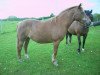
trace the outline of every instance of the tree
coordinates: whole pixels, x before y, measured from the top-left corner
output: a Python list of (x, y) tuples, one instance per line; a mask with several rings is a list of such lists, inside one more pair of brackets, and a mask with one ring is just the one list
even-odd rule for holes
[(6, 19), (10, 21), (15, 21), (20, 20), (15, 16), (10, 16)]
[(94, 17), (94, 21), (100, 21), (100, 14), (98, 13), (96, 13), (92, 16)]
[(52, 12), (50, 16), (50, 17), (54, 17), (55, 16)]

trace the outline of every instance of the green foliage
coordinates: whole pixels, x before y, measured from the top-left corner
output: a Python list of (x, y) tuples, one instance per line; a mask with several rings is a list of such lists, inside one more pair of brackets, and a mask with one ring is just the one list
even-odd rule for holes
[(54, 17), (55, 16), (52, 12), (50, 16), (50, 17)]
[(15, 16), (9, 16), (7, 19), (10, 21), (16, 21), (17, 19), (17, 17)]
[(0, 19), (0, 20), (7, 21), (21, 21), (27, 19), (32, 19), (43, 20), (51, 18), (55, 16), (52, 12), (50, 16), (49, 16), (37, 18), (32, 18), (34, 17), (30, 18), (25, 17), (27, 18), (19, 18), (15, 16), (10, 16), (6, 19)]
[(3, 19), (3, 21), (21, 21), (27, 19), (37, 19), (35, 18), (26, 18), (28, 17), (24, 18), (18, 18), (15, 16), (10, 16), (6, 19)]
[(97, 13), (93, 15), (94, 19), (94, 21), (100, 21), (100, 14)]
[(52, 12), (50, 16), (49, 16), (37, 18), (39, 20), (46, 20), (51, 18), (55, 16)]
[(59, 66), (57, 67), (54, 66), (51, 61), (51, 57), (53, 48), (53, 44), (40, 44), (36, 43), (31, 40), (29, 44), (28, 51), (30, 58), (31, 59), (27, 60), (24, 57), (24, 50), (22, 50), (22, 59), (25, 60), (21, 63), (20, 64), (17, 60), (16, 41), (17, 34), (16, 36), (16, 26), (18, 22), (19, 21), (4, 21), (3, 26), (4, 24), (4, 34), (0, 34), (0, 75), (100, 75), (100, 27), (98, 26), (94, 28), (95, 27), (91, 27), (89, 32), (88, 35), (86, 42), (85, 48), (85, 52), (83, 52), (80, 54), (77, 53), (77, 46), (78, 48), (77, 37), (73, 35), (72, 44), (66, 46), (65, 41), (65, 39), (61, 42), (59, 48), (57, 56)]

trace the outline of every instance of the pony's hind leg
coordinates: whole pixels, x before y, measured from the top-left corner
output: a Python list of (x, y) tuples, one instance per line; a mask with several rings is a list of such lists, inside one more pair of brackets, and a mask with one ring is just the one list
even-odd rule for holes
[(17, 50), (19, 62), (21, 62), (21, 52), (24, 41), (23, 41), (19, 39), (17, 41)]
[(71, 43), (72, 38), (72, 34), (68, 32), (66, 34), (66, 44)]
[(30, 38), (26, 38), (25, 43), (24, 41), (24, 45), (25, 55), (26, 58), (29, 58), (27, 51), (28, 46)]

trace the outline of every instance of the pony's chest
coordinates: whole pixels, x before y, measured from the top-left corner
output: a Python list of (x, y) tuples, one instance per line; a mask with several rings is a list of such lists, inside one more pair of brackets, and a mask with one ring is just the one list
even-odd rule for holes
[(64, 37), (66, 33), (67, 32), (65, 27), (56, 27), (54, 28), (53, 28), (51, 33), (53, 41), (54, 40), (58, 39), (62, 40)]
[(84, 35), (88, 33), (89, 29), (84, 27), (82, 27), (82, 29), (81, 27), (79, 31), (77, 31), (81, 34), (79, 35)]

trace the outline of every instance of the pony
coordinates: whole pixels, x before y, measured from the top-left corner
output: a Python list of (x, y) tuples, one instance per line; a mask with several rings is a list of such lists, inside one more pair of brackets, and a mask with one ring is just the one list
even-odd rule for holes
[[(74, 21), (68, 29), (68, 32), (66, 34), (66, 44), (68, 44), (68, 42), (71, 43), (72, 37), (72, 35), (76, 35), (78, 39), (78, 46), (79, 44), (77, 51), (78, 49), (78, 53), (80, 53), (81, 49), (81, 36), (83, 36), (83, 40), (82, 51), (84, 51), (84, 47), (87, 36), (87, 35), (89, 31), (89, 26), (85, 26), (81, 23), (78, 21)], [(93, 21), (92, 9), (90, 12), (89, 10), (85, 10), (86, 15), (90, 18), (91, 21)], [(69, 36), (69, 40), (68, 38)]]
[(29, 58), (27, 51), (28, 43), (29, 45), (29, 40), (31, 39), (36, 42), (39, 43), (43, 44), (48, 43), (53, 43), (54, 49), (53, 47), (52, 62), (55, 66), (59, 66), (58, 65), (56, 58), (58, 49), (60, 43), (63, 39), (66, 34), (66, 33), (72, 22), (76, 20), (82, 23), (86, 23), (82, 25), (87, 25), (91, 23), (91, 21), (86, 15), (84, 12), (82, 6), (81, 8), (81, 3), (80, 5), (72, 7), (69, 8), (63, 11), (57, 16), (55, 16), (55, 17), (51, 19), (46, 21), (34, 20), (25, 20), (19, 23), (18, 22), (17, 29), (17, 48), (18, 58), (20, 62), (21, 60), (21, 53), (22, 47), (24, 47), (25, 53), (25, 57), (28, 58)]

